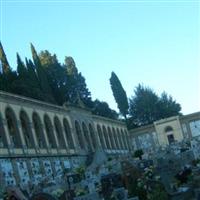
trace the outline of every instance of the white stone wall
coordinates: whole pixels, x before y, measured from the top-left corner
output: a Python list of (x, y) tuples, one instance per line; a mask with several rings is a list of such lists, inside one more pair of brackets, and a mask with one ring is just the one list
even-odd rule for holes
[(192, 137), (200, 136), (200, 120), (194, 120), (196, 121), (192, 121), (189, 123), (191, 132), (192, 133)]
[(10, 159), (0, 159), (0, 167), (2, 174), (2, 178), (1, 178), (4, 185), (8, 186), (12, 185), (16, 185), (16, 179), (14, 175), (14, 172), (12, 164)]

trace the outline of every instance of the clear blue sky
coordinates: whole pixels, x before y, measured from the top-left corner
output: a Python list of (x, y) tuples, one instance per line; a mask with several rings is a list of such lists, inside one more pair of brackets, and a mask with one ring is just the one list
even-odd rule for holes
[(1, 4), (0, 37), (9, 61), (12, 67), (16, 68), (16, 51), (23, 57), (31, 57), (29, 44), (32, 42), (38, 51), (47, 49), (52, 53), (56, 53), (60, 62), (63, 62), (65, 56), (72, 56), (75, 60), (77, 66), (86, 79), (88, 87), (92, 94), (93, 99), (97, 98), (108, 102), (111, 107), (118, 110), (110, 88), (109, 79), (112, 71), (116, 72), (129, 98), (132, 94), (135, 87), (140, 83), (151, 87), (158, 94), (164, 91), (173, 96), (182, 106), (182, 112), (185, 114), (200, 111), (200, 44), (200, 2), (191, 0), (189, 1), (131, 1), (98, 1), (94, 2), (90, 1), (32, 1), (28, 0), (24, 1), (18, 1), (0, 0)]

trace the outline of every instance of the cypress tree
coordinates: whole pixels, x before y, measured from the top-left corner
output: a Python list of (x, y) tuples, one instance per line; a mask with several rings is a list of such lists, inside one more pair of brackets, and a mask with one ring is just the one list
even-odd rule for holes
[(1, 86), (0, 89), (8, 92), (13, 92), (13, 84), (14, 82), (17, 78), (17, 74), (11, 70), (10, 66), (6, 57), (6, 54), (5, 53), (2, 45), (0, 41), (0, 59), (2, 70), (1, 82)]
[(45, 100), (52, 103), (55, 103), (55, 101), (52, 94), (52, 91), (48, 82), (47, 74), (46, 74), (45, 70), (42, 66), (38, 55), (33, 45), (31, 43), (31, 48), (32, 56), (34, 63), (34, 64), (36, 68), (37, 75), (40, 85), (41, 89), (43, 92)]
[(91, 107), (93, 106), (91, 98), (91, 95), (88, 89), (84, 78), (81, 73), (78, 73), (78, 68), (77, 70), (76, 65), (72, 57), (66, 57), (65, 60), (65, 68), (67, 76), (67, 93), (66, 98), (67, 96), (67, 101), (69, 101), (72, 103), (77, 104), (78, 95), (83, 102), (86, 106)]
[(33, 61), (36, 67), (39, 66), (41, 66), (40, 60), (38, 55), (37, 54), (36, 50), (35, 49), (35, 48), (31, 42), (30, 47), (31, 45), (31, 50)]
[(26, 64), (28, 75), (28, 79), (29, 77), (31, 81), (32, 80), (35, 84), (36, 82), (39, 86), (39, 81), (37, 75), (36, 74), (35, 67), (33, 63), (29, 58), (29, 61), (26, 57), (25, 59)]
[(67, 57), (65, 57), (65, 62), (67, 74), (73, 76), (77, 76), (78, 72), (78, 70), (77, 70), (75, 62), (73, 58), (69, 56)]
[(26, 76), (27, 72), (26, 66), (25, 65), (21, 59), (18, 53), (17, 54), (17, 71), (20, 77), (22, 77)]
[(45, 50), (46, 51), (41, 51), (38, 56), (39, 56), (40, 62), (42, 66), (45, 70), (49, 84), (52, 90), (52, 94), (58, 105), (63, 105), (63, 104), (66, 100), (65, 96), (66, 96), (67, 89), (66, 84), (67, 86), (67, 75), (66, 75), (64, 67), (59, 63), (55, 54), (52, 55), (49, 51)]
[(124, 117), (126, 120), (126, 116), (128, 113), (128, 102), (126, 93), (122, 86), (120, 81), (117, 76), (113, 71), (111, 74), (110, 83), (113, 94), (113, 95), (118, 106), (120, 112)]
[(36, 74), (35, 67), (32, 61), (27, 59), (26, 57), (25, 62), (26, 60), (27, 74), (28, 84), (31, 90), (31, 97), (34, 98), (41, 100), (46, 100), (43, 95), (43, 91), (41, 90), (38, 78)]
[(2, 45), (0, 41), (0, 59), (2, 67), (2, 71), (4, 75), (5, 74), (11, 71), (8, 61), (6, 57), (6, 54), (5, 53)]

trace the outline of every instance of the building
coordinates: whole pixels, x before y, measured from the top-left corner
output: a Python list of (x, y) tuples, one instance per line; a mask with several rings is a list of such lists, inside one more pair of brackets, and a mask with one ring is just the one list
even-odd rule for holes
[[(200, 137), (200, 112), (184, 116), (176, 116), (156, 121), (152, 124), (128, 131), (125, 124), (120, 121), (94, 115), (80, 103), (78, 107), (70, 105), (59, 106), (0, 91), (0, 183), (1, 187), (12, 185), (19, 185), (23, 187), (31, 183), (36, 185), (40, 182), (45, 181), (62, 181), (64, 169), (76, 169), (85, 162), (89, 155), (97, 150), (101, 150), (110, 156), (121, 156), (128, 155), (129, 152), (138, 149), (142, 149), (147, 152), (152, 152), (158, 147), (165, 146), (186, 140), (194, 141), (193, 145), (199, 146), (195, 139)], [(196, 150), (196, 155), (200, 155), (200, 149)]]
[(62, 107), (23, 97), (0, 91), (0, 184), (4, 186), (11, 185), (25, 185), (29, 183), (36, 184), (41, 181), (44, 177), (49, 179), (62, 178), (62, 171), (66, 168), (75, 168), (85, 161), (87, 156), (97, 149), (101, 149), (110, 155), (123, 155), (128, 153), (130, 149), (128, 132), (125, 124), (119, 121), (98, 116), (92, 115), (90, 111), (81, 106), (77, 107), (66, 105)]
[(180, 142), (186, 140), (187, 140), (191, 141), (199, 138), (200, 140), (200, 112), (196, 112), (188, 115), (182, 116), (177, 116), (171, 117), (157, 121), (156, 120), (153, 124), (133, 129), (129, 131), (131, 140), (131, 146), (135, 149), (142, 149), (147, 152), (149, 152), (149, 149), (153, 151), (156, 147), (161, 146), (166, 146), (171, 144), (175, 142)]

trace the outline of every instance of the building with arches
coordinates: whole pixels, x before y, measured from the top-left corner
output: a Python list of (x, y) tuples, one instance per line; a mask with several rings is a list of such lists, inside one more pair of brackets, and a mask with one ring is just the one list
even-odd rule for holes
[(0, 179), (1, 185), (14, 185), (16, 184), (25, 185), (31, 182), (36, 184), (41, 181), (42, 177), (47, 177), (50, 179), (61, 177), (62, 171), (66, 168), (74, 168), (79, 166), (86, 159), (87, 155), (100, 149), (110, 156), (121, 155), (125, 155), (130, 151), (129, 136), (126, 126), (122, 122), (94, 115), (88, 110), (82, 107), (77, 107), (66, 105), (62, 107), (20, 96), (4, 92), (0, 92)]
[(153, 124), (134, 129), (128, 131), (124, 122), (94, 115), (88, 109), (81, 107), (75, 107), (71, 105), (58, 106), (24, 97), (0, 91), (0, 186), (19, 185), (24, 186), (30, 183), (37, 184), (44, 180), (62, 180), (64, 169), (76, 168), (86, 161), (86, 157), (97, 150), (101, 150), (110, 156), (123, 156), (137, 149), (142, 149), (147, 152), (152, 152), (157, 146), (165, 146), (185, 140), (191, 140), (195, 138), (200, 138), (200, 112), (195, 113), (183, 116), (176, 116), (156, 121)]

